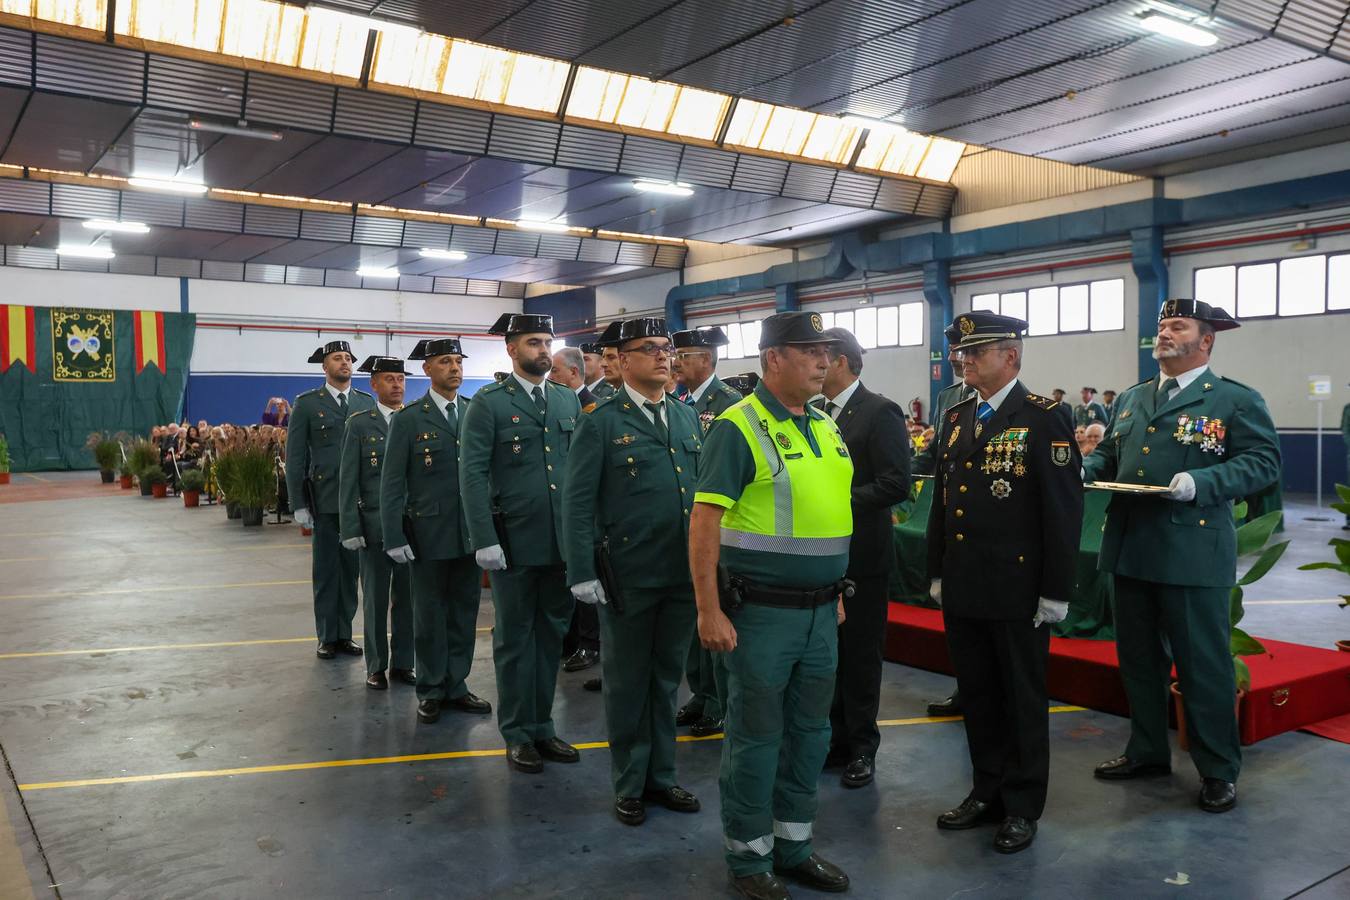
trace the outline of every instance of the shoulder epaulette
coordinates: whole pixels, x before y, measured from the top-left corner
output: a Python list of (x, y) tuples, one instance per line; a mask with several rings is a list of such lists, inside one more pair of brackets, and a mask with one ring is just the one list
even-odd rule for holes
[(1044, 409), (1051, 410), (1061, 402), (1055, 400), (1031, 393), (1026, 394), (1026, 402)]
[(372, 394), (361, 390), (356, 388), (352, 388), (351, 390), (353, 393), (362, 395), (372, 399), (374, 399)]
[(742, 396), (739, 391), (724, 383), (719, 383), (718, 387), (724, 395), (736, 400), (742, 399)]
[(349, 414), (347, 421), (350, 422), (360, 416), (374, 414), (376, 410), (357, 410), (357, 411)]
[(1219, 376), (1220, 379), (1249, 391), (1256, 393), (1254, 388), (1226, 376)]
[(297, 396), (297, 400), (309, 396), (319, 396), (324, 390), (323, 386), (302, 392)]
[(978, 393), (972, 391), (972, 393), (948, 407), (947, 411), (949, 412), (966, 403), (971, 402), (978, 397)]
[(475, 392), (475, 396), (481, 394), (485, 394), (505, 389), (506, 381), (501, 382), (495, 382), (482, 386)]

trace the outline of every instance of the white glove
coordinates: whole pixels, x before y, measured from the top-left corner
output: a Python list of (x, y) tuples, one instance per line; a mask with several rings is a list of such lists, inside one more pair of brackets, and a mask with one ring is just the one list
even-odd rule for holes
[(361, 536), (346, 539), (341, 542), (343, 547), (349, 550), (355, 550), (364, 549), (366, 546), (365, 538)]
[(1054, 624), (1063, 621), (1067, 616), (1069, 609), (1069, 604), (1065, 601), (1057, 601), (1044, 598), (1040, 598), (1038, 604), (1038, 610), (1033, 618), (1033, 627), (1038, 627), (1044, 623)]
[(480, 568), (490, 571), (503, 570), (507, 568), (506, 560), (504, 551), (500, 544), (495, 544), (476, 551), (475, 556), (476, 561)]
[(293, 517), (295, 522), (305, 529), (312, 529), (314, 522), (313, 516), (307, 508), (300, 508), (293, 511)]
[(1174, 476), (1169, 485), (1168, 498), (1181, 502), (1187, 502), (1194, 499), (1196, 495), (1196, 487), (1193, 476), (1188, 472), (1180, 472)]
[(942, 601), (941, 579), (933, 579), (930, 585), (929, 594), (930, 598), (941, 608)]
[(387, 549), (386, 553), (395, 563), (402, 564), (408, 563), (416, 558), (410, 546), (408, 545), (403, 545), (398, 547)]
[(576, 600), (589, 605), (607, 605), (607, 599), (602, 585), (599, 580), (590, 580), (571, 586), (570, 590)]

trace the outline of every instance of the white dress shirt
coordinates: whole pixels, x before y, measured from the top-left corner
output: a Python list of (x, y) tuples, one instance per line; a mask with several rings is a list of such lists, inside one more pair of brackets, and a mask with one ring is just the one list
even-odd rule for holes
[(712, 381), (716, 377), (715, 373), (708, 377), (698, 388), (690, 392), (688, 399), (688, 403), (693, 404), (699, 402), (710, 386)]
[(850, 385), (841, 391), (832, 399), (826, 397), (826, 406), (832, 402), (835, 406), (831, 418), (837, 421), (843, 409), (847, 404), (861, 383), (861, 379), (855, 379)]
[(445, 397), (437, 391), (433, 389), (428, 392), (431, 398), (444, 418), (448, 421), (449, 417), (447, 413), (447, 408), (456, 401)]
[(345, 401), (339, 398), (346, 398), (345, 402), (350, 406), (350, 396), (349, 398), (350, 387), (346, 390), (339, 390), (329, 383), (325, 381), (325, 386), (335, 402), (340, 405)]
[[(1175, 376), (1169, 376), (1176, 378), (1178, 386), (1170, 390), (1167, 399), (1169, 401), (1202, 375), (1208, 368), (1208, 362), (1199, 366)], [(1160, 372), (1158, 378), (1157, 390), (1161, 390), (1161, 383), (1170, 377)]]
[[(986, 400), (982, 401), (989, 404), (995, 412), (996, 412), (1018, 382), (1018, 378), (1015, 378)], [(977, 411), (978, 409), (978, 400), (983, 399), (978, 396), (977, 390)]]
[(513, 370), (512, 376), (522, 388), (529, 399), (533, 400), (533, 391), (537, 386), (542, 392), (547, 404), (547, 389), (542, 379), (537, 385), (529, 381)]
[(389, 407), (377, 401), (377, 409), (383, 417), (387, 425), (389, 424), (393, 413), (397, 411), (396, 409)]
[[(624, 389), (637, 407), (653, 425), (655, 421), (652, 411), (643, 404), (653, 403), (636, 390), (625, 381)], [(665, 395), (657, 402), (662, 412), (662, 422), (669, 428), (668, 413), (665, 409)]]

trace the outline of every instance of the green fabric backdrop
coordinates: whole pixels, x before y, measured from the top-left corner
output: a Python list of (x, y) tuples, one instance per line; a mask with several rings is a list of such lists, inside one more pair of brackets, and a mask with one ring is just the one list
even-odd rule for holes
[(91, 431), (147, 435), (151, 426), (176, 420), (184, 394), (195, 334), (194, 314), (163, 313), (167, 373), (150, 364), (140, 374), (136, 373), (134, 314), (130, 311), (114, 311), (114, 337), (115, 381), (88, 383), (60, 382), (53, 380), (53, 341), (50, 308), (35, 307), (36, 375), (17, 363), (0, 374), (0, 430), (7, 438), (14, 472), (94, 468), (94, 460), (84, 444)]

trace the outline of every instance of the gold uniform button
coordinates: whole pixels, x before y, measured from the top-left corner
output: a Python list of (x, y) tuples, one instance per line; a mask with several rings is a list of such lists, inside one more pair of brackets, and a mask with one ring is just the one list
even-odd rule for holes
[(676, 452), (677, 451), (673, 448), (670, 448), (670, 452), (673, 456)]
[(686, 493), (686, 488), (682, 487), (681, 486), (680, 491), (682, 494)]
[(682, 473), (682, 469), (680, 466), (676, 466), (674, 470), (678, 473)]
[(549, 430), (548, 427), (544, 427), (543, 430), (547, 434)]
[(1199, 523), (1200, 526), (1204, 526), (1206, 524), (1206, 520), (1205, 519), (1201, 519), (1200, 518)]
[(964, 535), (960, 533), (959, 533), (955, 535), (957, 542), (964, 541)]
[(1154, 426), (1148, 426), (1147, 431), (1148, 433), (1152, 433), (1156, 432), (1156, 427)]
[(1143, 446), (1141, 452), (1146, 455), (1150, 453), (1150, 448), (1147, 446)]
[(965, 514), (964, 513), (962, 509), (956, 509), (955, 512), (955, 516), (957, 517), (961, 517)]
[(545, 452), (551, 452), (551, 448), (548, 446), (546, 444), (544, 448)]
[(684, 511), (685, 516), (690, 514), (690, 510), (686, 508)]
[(965, 468), (967, 469), (971, 469), (973, 467), (973, 463), (971, 461), (967, 461), (965, 464)]
[(552, 471), (554, 467), (550, 464), (546, 466), (547, 471)]
[(549, 485), (551, 490), (555, 490), (557, 489), (555, 484), (551, 484)]
[(630, 456), (629, 458), (628, 456), (626, 461), (630, 464), (634, 462), (634, 458)]
[(1019, 554), (1018, 559), (1019, 564), (1024, 562), (1024, 556), (1020, 555)]
[(959, 492), (962, 493), (966, 493), (968, 489), (966, 485), (963, 484), (959, 486)]
[(1141, 468), (1137, 470), (1137, 476), (1139, 477), (1143, 477), (1145, 473), (1144, 469)]

